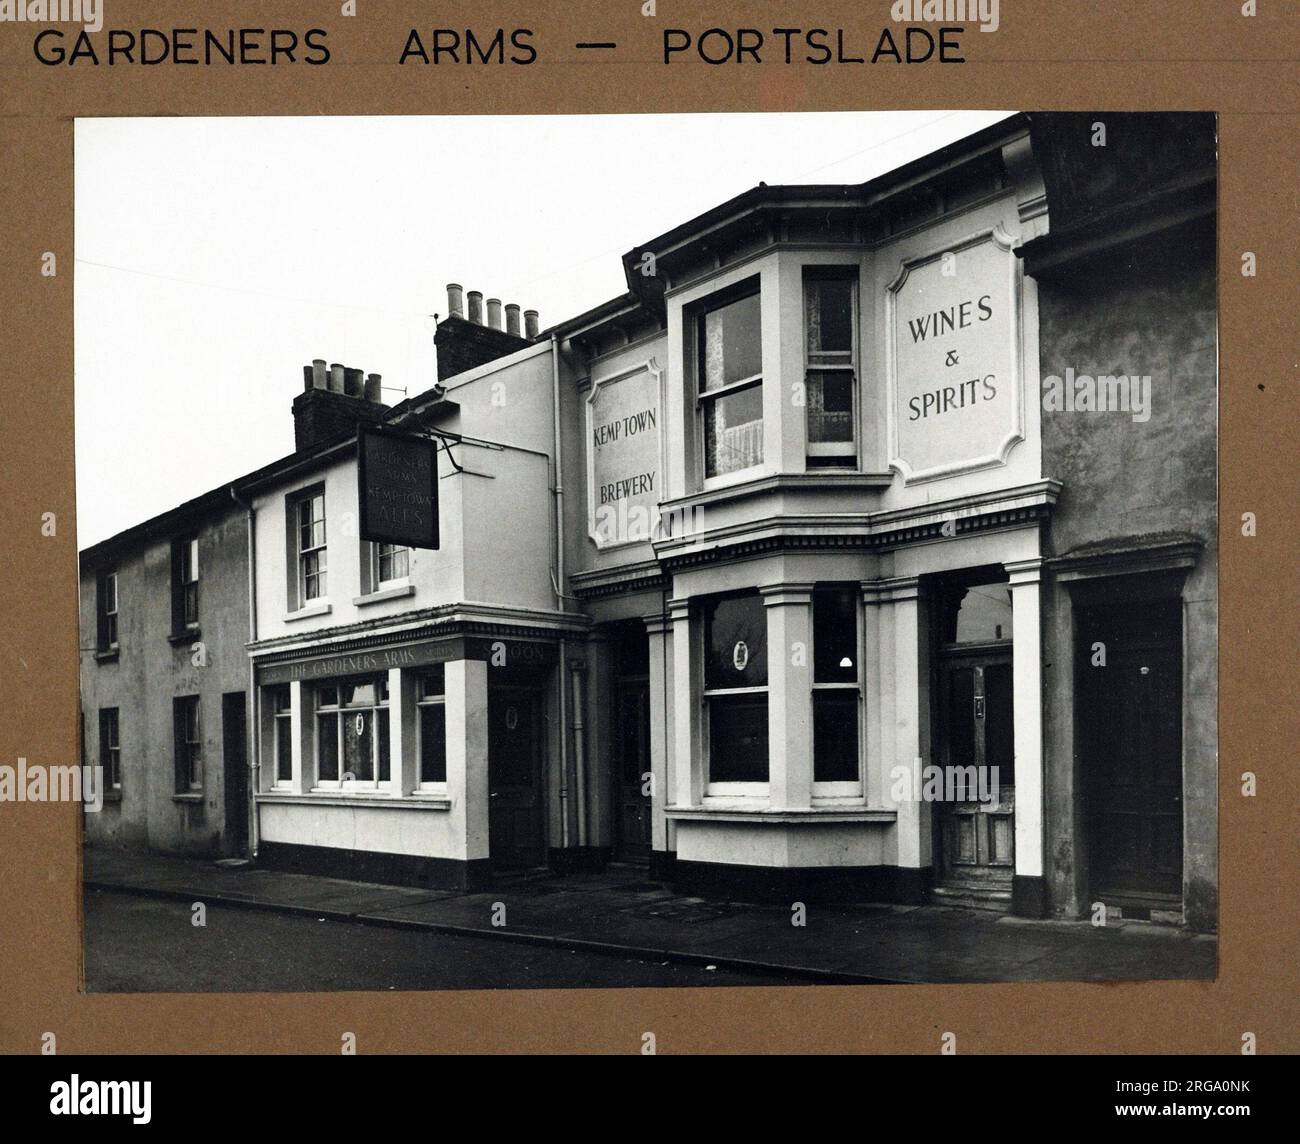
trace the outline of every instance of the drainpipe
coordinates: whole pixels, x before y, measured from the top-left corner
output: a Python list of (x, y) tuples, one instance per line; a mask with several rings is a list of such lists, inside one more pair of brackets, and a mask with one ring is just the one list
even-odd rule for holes
[[(250, 714), (248, 731), (249, 769), (248, 813), (249, 835), (249, 856), (256, 860), (259, 842), (256, 794), (260, 787), (260, 701), (256, 685), (255, 668), (250, 655), (249, 662), (249, 680)], [(232, 499), (246, 509), (247, 535), (249, 621), (249, 645), (257, 640), (257, 613), (255, 565), (256, 550), (255, 537), (255, 511), (251, 502), (243, 501), (233, 484), (230, 491)]]
[[(560, 393), (559, 344), (556, 335), (551, 333), (551, 350), (554, 448), (553, 467), (553, 481), (555, 512), (555, 591), (558, 611), (565, 611), (564, 585), (565, 581), (563, 530), (564, 525)], [(560, 741), (560, 796), (562, 849), (569, 849), (569, 794), (568, 787), (569, 769), (565, 674), (567, 662), (567, 643), (562, 637), (559, 642), (559, 664), (558, 693)]]
[(576, 775), (576, 791), (577, 831), (579, 847), (586, 847), (588, 838), (586, 795), (584, 696), (585, 665), (575, 663), (572, 670), (574, 751)]

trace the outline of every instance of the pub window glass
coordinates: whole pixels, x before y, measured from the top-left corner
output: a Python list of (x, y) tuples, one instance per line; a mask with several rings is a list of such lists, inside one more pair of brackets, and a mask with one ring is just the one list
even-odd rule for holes
[(389, 714), (387, 676), (378, 676), (317, 688), (317, 748), (318, 782), (336, 784), (344, 789), (353, 786), (371, 788), (390, 780)]
[(419, 715), (420, 781), (421, 786), (445, 784), (447, 778), (446, 757), (445, 667), (438, 665), (420, 678), (417, 704)]
[(858, 592), (855, 586), (821, 586), (813, 593), (813, 702), (814, 744), (813, 777), (815, 783), (857, 783), (859, 779), (859, 709)]
[(710, 785), (767, 783), (769, 776), (766, 613), (758, 593), (712, 599), (704, 608), (704, 689), (708, 719), (708, 777)]
[(271, 697), (273, 708), (275, 740), (275, 776), (277, 782), (288, 783), (292, 780), (292, 726), (291, 693), (288, 685), (271, 688)]
[(828, 270), (820, 269), (805, 271), (804, 290), (807, 453), (812, 467), (856, 466), (855, 423), (856, 345), (856, 281), (841, 269)]
[(698, 347), (699, 407), (703, 419), (704, 474), (711, 478), (757, 466), (763, 462), (763, 430), (761, 315), (761, 297), (758, 291), (707, 309), (698, 316), (696, 334)]

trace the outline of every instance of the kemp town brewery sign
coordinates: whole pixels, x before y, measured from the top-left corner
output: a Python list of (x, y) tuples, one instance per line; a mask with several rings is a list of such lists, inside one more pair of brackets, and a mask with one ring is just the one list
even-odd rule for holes
[(593, 383), (587, 404), (587, 425), (589, 532), (597, 546), (603, 548), (652, 539), (657, 525), (661, 495), (661, 384), (662, 372), (653, 359), (634, 369)]
[(897, 277), (888, 287), (887, 383), (890, 464), (909, 484), (1003, 464), (1013, 446), (1023, 438), (1023, 404), (1020, 372), (1021, 316), (1018, 260), (1012, 250), (1013, 237), (999, 226), (971, 236), (947, 248), (904, 261)]
[(358, 430), (357, 455), (361, 539), (416, 548), (437, 549), (439, 545), (439, 521), (437, 487), (437, 442), (430, 439), (373, 427), (363, 427)]

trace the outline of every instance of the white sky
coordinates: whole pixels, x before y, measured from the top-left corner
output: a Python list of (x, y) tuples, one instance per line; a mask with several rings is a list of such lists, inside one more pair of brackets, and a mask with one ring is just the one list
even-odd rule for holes
[(80, 119), (76, 126), (76, 450), (79, 547), (91, 544), (293, 451), (292, 399), (302, 389), (302, 366), (316, 356), (384, 375), (384, 385), (419, 393), (435, 381), (432, 314), (446, 315), (446, 282), (538, 310), (544, 328), (625, 291), (620, 254), (758, 183), (859, 183), (1004, 118), (1008, 112), (909, 111), (869, 113), (493, 117)]

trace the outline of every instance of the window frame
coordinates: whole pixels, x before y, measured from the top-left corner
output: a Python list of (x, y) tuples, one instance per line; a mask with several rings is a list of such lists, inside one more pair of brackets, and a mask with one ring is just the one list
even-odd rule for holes
[[(272, 719), (272, 753), (273, 757), (272, 788), (291, 789), (293, 785), (293, 765), (292, 758), (293, 734), (292, 730), (293, 722), (292, 687), (288, 683), (267, 688), (271, 705)], [(288, 776), (282, 774), (282, 765), (285, 761), (282, 756), (281, 747), (281, 729), (286, 722), (289, 728), (289, 745)]]
[[(118, 650), (120, 646), (119, 605), (119, 571), (115, 568), (100, 574), (97, 580), (96, 607), (97, 619), (97, 651), (102, 652), (110, 652)], [(111, 584), (112, 607), (108, 606), (108, 597)]]
[[(370, 581), (372, 590), (377, 591), (409, 584), (411, 550), (408, 546), (384, 542), (369, 542), (370, 556)], [(383, 563), (386, 557), (395, 562), (398, 556), (402, 557), (402, 570), (400, 575), (383, 576)], [(385, 553), (385, 548), (391, 551)]]
[[(731, 483), (741, 474), (748, 474), (762, 468), (766, 461), (766, 444), (763, 438), (766, 426), (766, 404), (764, 397), (765, 364), (762, 353), (763, 297), (761, 276), (754, 276), (705, 298), (691, 307), (689, 313), (693, 341), (695, 422), (698, 442), (697, 451), (701, 486), (706, 488), (718, 483)], [(759, 372), (727, 383), (714, 389), (705, 390), (705, 325), (708, 315), (752, 297), (757, 299), (759, 316)], [(708, 443), (709, 406), (718, 399), (729, 397), (754, 388), (758, 389), (760, 405), (759, 423), (763, 428), (760, 437), (760, 456), (754, 464), (714, 474), (709, 472)]]
[[(810, 628), (812, 634), (811, 717), (813, 734), (810, 763), (812, 798), (817, 799), (861, 798), (865, 787), (865, 770), (863, 754), (865, 723), (863, 679), (863, 607), (858, 586), (847, 583), (825, 583), (815, 585), (810, 606), (813, 610)], [(817, 780), (816, 775), (816, 704), (818, 694), (851, 694), (855, 697), (857, 776), (854, 780)], [(824, 597), (839, 592), (851, 601), (854, 620), (853, 649), (855, 679), (840, 681), (820, 681), (817, 677), (818, 656), (816, 642), (817, 623), (815, 611), (819, 594)]]
[(172, 633), (177, 635), (195, 631), (199, 628), (199, 590), (200, 570), (198, 533), (192, 533), (172, 540)]
[[(425, 691), (425, 683), (437, 674), (432, 671), (426, 670), (419, 673), (416, 680), (416, 791), (432, 793), (445, 793), (448, 788), (447, 769), (446, 696), (445, 665), (437, 665), (444, 667), (441, 692), (434, 694)], [(423, 779), (423, 770), (425, 738), (423, 710), (440, 706), (443, 711), (443, 780), (427, 780)]]
[[(292, 501), (297, 602), (299, 609), (326, 603), (328, 599), (328, 535), (325, 490), (323, 486), (316, 486), (295, 496)], [(321, 531), (321, 542), (303, 546), (304, 528), (315, 529), (318, 525)], [(316, 556), (317, 566), (315, 573), (308, 573), (306, 566), (308, 557)], [(310, 515), (304, 525), (303, 510), (314, 512), (314, 506), (319, 502), (320, 516)], [(316, 595), (308, 595), (308, 582), (313, 576), (317, 582)]]
[[(382, 745), (387, 739), (392, 717), (392, 699), (389, 693), (387, 672), (320, 681), (311, 688), (311, 716), (313, 720), (313, 791), (348, 794), (355, 791), (371, 794), (393, 789), (397, 771), (390, 753), (388, 761), (388, 778), (380, 778)], [(344, 740), (344, 717), (369, 712), (372, 718), (371, 735), (371, 778), (345, 779)], [(331, 717), (335, 720), (335, 778), (322, 778), (321, 755), (323, 737), (320, 733), (322, 717)], [(349, 704), (344, 702), (344, 688), (372, 684), (376, 689), (375, 702), (368, 704)], [(320, 700), (323, 690), (334, 690), (336, 702), (323, 704)], [(380, 718), (381, 711), (387, 718)]]
[[(766, 763), (768, 776), (762, 780), (712, 780), (713, 701), (752, 695), (763, 695), (765, 715), (770, 720), (770, 676), (767, 683), (732, 688), (709, 686), (707, 675), (707, 661), (712, 608), (724, 600), (752, 596), (758, 603), (762, 617), (765, 637), (768, 617), (761, 595), (755, 590), (711, 595), (698, 604), (698, 621), (697, 649), (700, 659), (701, 702), (703, 707), (702, 729), (702, 792), (704, 799), (762, 799), (770, 797), (771, 769), (771, 744), (769, 736)], [(766, 655), (766, 637), (764, 643)]]
[[(804, 447), (806, 459), (843, 459), (839, 464), (817, 464), (814, 468), (859, 469), (861, 461), (860, 427), (861, 407), (860, 364), (861, 352), (859, 266), (855, 264), (820, 264), (804, 265), (801, 280), (801, 329), (803, 372), (805, 388), (804, 419)], [(809, 340), (808, 307), (809, 284), (826, 281), (844, 282), (850, 286), (850, 324), (851, 345), (846, 362), (814, 362)], [(850, 381), (852, 439), (848, 442), (811, 442), (809, 412), (811, 408), (812, 374), (847, 373)], [(845, 351), (819, 351), (823, 357), (829, 352), (839, 354)]]
[[(176, 696), (174, 703), (174, 729), (176, 745), (176, 775), (175, 790), (178, 795), (192, 795), (201, 794), (204, 788), (204, 758), (201, 696), (196, 695)], [(190, 718), (193, 713), (193, 728)]]
[[(104, 779), (104, 790), (120, 794), (122, 787), (120, 732), (120, 708), (114, 707), (99, 708), (99, 761)], [(111, 725), (112, 735), (108, 735), (108, 729)]]

